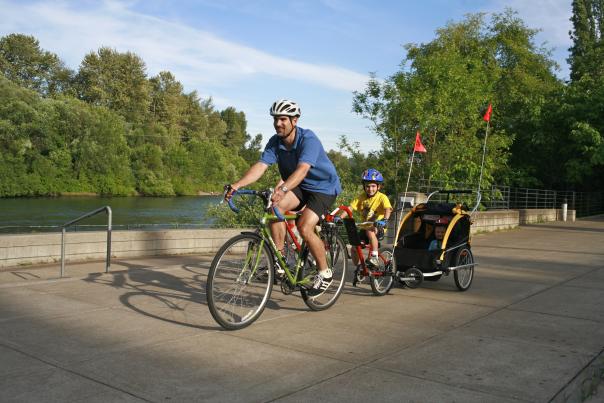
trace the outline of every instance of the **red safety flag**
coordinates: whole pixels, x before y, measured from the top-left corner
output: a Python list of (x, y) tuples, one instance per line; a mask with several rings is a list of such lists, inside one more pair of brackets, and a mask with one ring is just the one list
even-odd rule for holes
[(420, 134), (419, 131), (417, 131), (416, 136), (414, 148), (414, 152), (418, 152), (423, 153), (427, 152), (427, 151), (424, 146), (421, 142)]
[(490, 122), (491, 115), (492, 111), (492, 106), (493, 105), (489, 104), (485, 114), (484, 113), (483, 120), (489, 122)]

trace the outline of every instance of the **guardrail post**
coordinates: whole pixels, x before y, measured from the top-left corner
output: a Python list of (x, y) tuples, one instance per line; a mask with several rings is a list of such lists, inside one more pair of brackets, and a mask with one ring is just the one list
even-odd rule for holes
[(65, 227), (63, 227), (61, 233), (61, 262), (60, 277), (62, 278), (64, 274), (65, 258), (65, 231), (66, 233)]
[(108, 273), (110, 269), (111, 253), (111, 243), (112, 221), (112, 211), (110, 207), (106, 206), (107, 213), (108, 215), (107, 236), (107, 245), (106, 264), (106, 268), (105, 272)]
[(567, 201), (565, 198), (562, 205), (562, 221), (566, 222), (567, 220)]
[(108, 215), (107, 234), (107, 242), (106, 263), (106, 267), (105, 272), (108, 273), (110, 268), (111, 248), (111, 241), (112, 219), (112, 211), (109, 206), (105, 206), (98, 209), (85, 214), (75, 219), (63, 224), (62, 228), (61, 251), (61, 268), (60, 274), (62, 278), (64, 274), (65, 258), (65, 238), (66, 228), (73, 225), (75, 229), (75, 224), (81, 220), (95, 215), (103, 211), (106, 211)]

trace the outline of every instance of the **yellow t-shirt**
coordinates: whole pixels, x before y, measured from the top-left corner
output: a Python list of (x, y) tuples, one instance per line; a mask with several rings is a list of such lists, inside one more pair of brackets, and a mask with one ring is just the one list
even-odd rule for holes
[(370, 198), (368, 198), (365, 192), (361, 194), (355, 199), (352, 202), (350, 206), (353, 210), (359, 211), (361, 213), (362, 221), (374, 221), (383, 219), (386, 209), (392, 208), (388, 197), (384, 194), (378, 191), (375, 195)]

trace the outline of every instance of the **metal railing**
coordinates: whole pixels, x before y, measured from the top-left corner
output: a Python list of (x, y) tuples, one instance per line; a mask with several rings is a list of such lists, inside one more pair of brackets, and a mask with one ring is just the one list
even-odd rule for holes
[[(481, 196), (481, 204), (490, 210), (495, 209), (509, 209), (509, 204), (510, 186), (491, 185), (493, 186), (481, 188), (480, 192)], [(475, 189), (476, 185), (463, 182), (452, 182), (420, 180), (417, 186), (420, 192), (427, 195), (439, 190), (466, 189)], [(475, 194), (467, 196), (462, 195), (457, 201), (464, 202), (469, 206), (475, 204), (476, 198)], [(433, 199), (436, 201), (443, 201), (447, 194), (438, 194)]]
[[(547, 189), (521, 188), (493, 184), (492, 186), (481, 189), (482, 197), (482, 205), (488, 209), (560, 209), (564, 203), (568, 208), (576, 211), (576, 216), (580, 217), (604, 213), (604, 192), (591, 192), (563, 191)], [(462, 182), (445, 182), (421, 179), (412, 188), (417, 189), (422, 193), (428, 194), (438, 189), (473, 189), (475, 185)]]
[(512, 208), (537, 209), (553, 209), (557, 208), (562, 204), (563, 200), (558, 196), (558, 192), (553, 190), (522, 188), (512, 188), (509, 197), (509, 204)]
[(112, 219), (112, 211), (109, 206), (105, 206), (85, 214), (79, 217), (64, 224), (61, 228), (61, 262), (60, 277), (63, 277), (64, 273), (65, 259), (65, 242), (66, 228), (84, 219), (95, 215), (101, 212), (106, 211), (108, 216), (107, 231), (107, 241), (106, 264), (105, 273), (108, 273), (110, 268), (111, 250), (111, 241)]

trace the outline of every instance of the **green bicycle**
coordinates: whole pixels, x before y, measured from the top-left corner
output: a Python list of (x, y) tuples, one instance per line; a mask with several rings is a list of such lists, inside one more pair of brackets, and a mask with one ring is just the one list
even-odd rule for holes
[[(227, 241), (220, 249), (213, 260), (208, 276), (206, 287), (208, 306), (213, 317), (224, 329), (233, 330), (247, 327), (260, 317), (271, 295), (276, 273), (277, 265), (283, 273), (280, 280), (281, 291), (287, 295), (299, 290), (306, 305), (313, 311), (325, 310), (334, 304), (342, 292), (347, 268), (347, 258), (345, 244), (336, 231), (335, 223), (329, 220), (329, 216), (321, 222), (319, 234), (324, 243), (326, 256), (333, 273), (333, 281), (328, 289), (320, 296), (310, 296), (308, 291), (312, 285), (312, 278), (317, 272), (314, 260), (304, 241), (300, 244), (290, 226), (286, 225), (286, 248), (290, 248), (294, 258), (286, 260), (275, 244), (269, 229), (269, 223), (276, 221), (294, 220), (298, 215), (292, 214), (282, 215), (277, 208), (270, 207), (272, 190), (258, 191), (239, 189), (234, 195), (251, 195), (261, 198), (264, 203), (265, 212), (259, 221), (256, 232), (243, 232)], [(239, 212), (231, 198), (228, 206), (235, 212)], [(269, 213), (271, 209), (274, 214)]]

